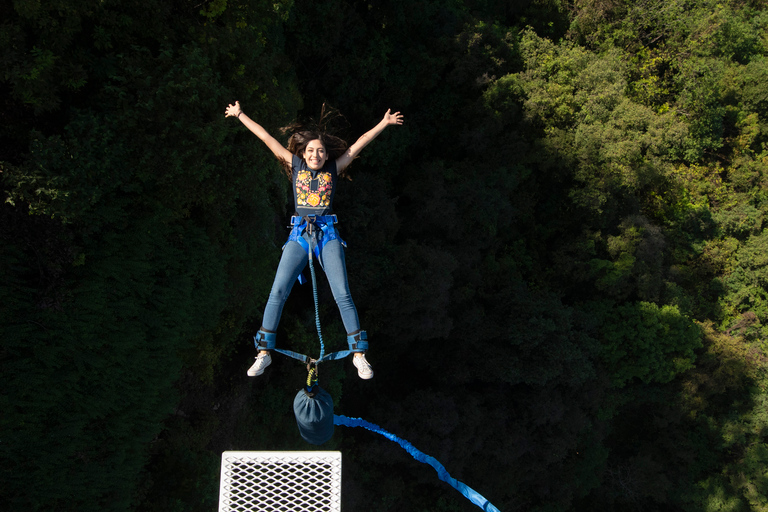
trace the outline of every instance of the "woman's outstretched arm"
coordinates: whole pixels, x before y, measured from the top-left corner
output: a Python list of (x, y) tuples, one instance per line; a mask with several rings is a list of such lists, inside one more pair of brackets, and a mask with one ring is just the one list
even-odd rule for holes
[(366, 146), (386, 128), (391, 125), (403, 125), (403, 115), (399, 112), (393, 113), (388, 109), (382, 120), (373, 128), (360, 137), (355, 143), (351, 145), (343, 155), (336, 160), (337, 169), (340, 173), (344, 169), (351, 163), (353, 159), (357, 157), (362, 149)]
[(268, 147), (276, 157), (290, 164), (292, 160), (292, 154), (284, 147), (261, 126), (244, 114), (238, 100), (234, 105), (230, 104), (227, 108), (225, 113), (225, 117), (231, 116), (236, 117)]

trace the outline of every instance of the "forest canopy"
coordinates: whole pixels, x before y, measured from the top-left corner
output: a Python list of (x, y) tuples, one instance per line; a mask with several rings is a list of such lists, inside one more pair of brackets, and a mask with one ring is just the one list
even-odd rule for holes
[[(768, 231), (768, 6), (756, 0), (569, 0), (249, 1), (16, 0), (0, 4), (0, 184), (0, 334), (0, 498), (13, 510), (212, 510), (218, 499), (219, 460), (223, 450), (306, 450), (290, 410), (292, 397), (306, 378), (304, 367), (284, 357), (256, 380), (245, 376), (292, 210), (288, 183), (270, 152), (223, 109), (235, 101), (272, 134), (293, 121), (316, 121), (325, 104), (339, 111), (335, 133), (352, 143), (389, 109), (405, 113), (405, 126), (385, 132), (353, 163), (336, 196), (352, 294), (370, 340), (375, 380), (359, 382), (350, 363), (326, 364), (320, 377), (338, 412), (377, 423), (434, 457), (503, 511), (685, 510), (756, 511), (768, 508)], [(339, 430), (322, 449), (341, 450), (344, 458), (343, 507), (348, 510), (458, 511), (475, 509), (405, 454), (369, 433)], [(277, 335), (280, 347), (314, 354), (318, 345), (310, 291), (297, 285), (287, 303)], [(342, 348), (345, 332), (326, 281), (319, 279), (323, 337)]]

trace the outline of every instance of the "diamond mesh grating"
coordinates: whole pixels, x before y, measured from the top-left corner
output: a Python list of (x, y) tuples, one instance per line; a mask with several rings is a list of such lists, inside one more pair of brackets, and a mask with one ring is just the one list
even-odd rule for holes
[(219, 512), (244, 512), (248, 511), (271, 512), (341, 512), (341, 453), (328, 451), (316, 452), (263, 452), (229, 451), (222, 454), (219, 504)]

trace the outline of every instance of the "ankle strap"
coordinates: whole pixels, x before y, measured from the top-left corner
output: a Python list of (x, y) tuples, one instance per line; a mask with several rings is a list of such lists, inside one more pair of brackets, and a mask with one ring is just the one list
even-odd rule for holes
[(256, 348), (260, 350), (271, 350), (275, 348), (276, 344), (276, 333), (267, 332), (260, 329), (254, 337), (254, 343)]
[(351, 334), (347, 336), (347, 341), (349, 346), (349, 350), (353, 352), (362, 352), (368, 349), (367, 335), (366, 331), (360, 331), (357, 333)]

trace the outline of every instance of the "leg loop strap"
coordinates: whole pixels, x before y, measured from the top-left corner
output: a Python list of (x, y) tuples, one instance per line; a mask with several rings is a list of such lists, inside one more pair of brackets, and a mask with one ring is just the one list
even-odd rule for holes
[(254, 337), (254, 343), (256, 348), (260, 350), (271, 350), (275, 349), (276, 343), (276, 333), (267, 332), (261, 329), (260, 329)]
[(363, 330), (347, 336), (347, 340), (350, 352), (362, 352), (368, 349), (367, 333)]

